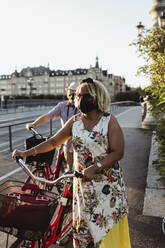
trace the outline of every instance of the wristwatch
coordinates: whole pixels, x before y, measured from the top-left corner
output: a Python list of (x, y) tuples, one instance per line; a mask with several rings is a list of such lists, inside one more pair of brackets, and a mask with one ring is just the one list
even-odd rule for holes
[(96, 166), (99, 168), (101, 168), (103, 166), (100, 162), (96, 162)]

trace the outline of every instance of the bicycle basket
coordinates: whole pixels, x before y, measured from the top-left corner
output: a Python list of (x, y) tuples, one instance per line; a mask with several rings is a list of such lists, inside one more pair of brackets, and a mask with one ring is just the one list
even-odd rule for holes
[(28, 187), (32, 187), (32, 190), (37, 186), (33, 184), (29, 185), (26, 185), (27, 187), (26, 191), (22, 191), (24, 184), (23, 182), (15, 181), (7, 181), (0, 185), (0, 230), (14, 235), (14, 236), (23, 238), (29, 240), (36, 240), (42, 237), (44, 233), (47, 229), (57, 206), (57, 195), (54, 193), (46, 191), (36, 192), (36, 188), (35, 190), (35, 194), (32, 194)]
[[(36, 156), (30, 156), (26, 158), (26, 162), (29, 164), (35, 165), (35, 161), (37, 164), (41, 164), (46, 163), (50, 165), (52, 164), (53, 159), (55, 151), (55, 149), (49, 152), (44, 153), (35, 155)], [(31, 148), (45, 141), (46, 140), (48, 139), (46, 138), (44, 138), (37, 135), (33, 136), (25, 140), (25, 148), (26, 150)]]

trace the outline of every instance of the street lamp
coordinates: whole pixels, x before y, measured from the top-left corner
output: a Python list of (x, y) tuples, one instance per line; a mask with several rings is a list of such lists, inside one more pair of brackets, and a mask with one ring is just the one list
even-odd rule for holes
[(165, 27), (165, 12), (162, 12), (160, 18), (159, 16), (160, 27), (164, 29)]
[[(153, 129), (155, 126), (155, 120), (153, 116), (152, 117), (151, 106), (147, 98), (147, 97), (143, 100), (145, 101), (141, 104), (142, 110), (142, 117), (145, 117), (142, 120), (142, 128), (147, 129)], [(138, 31), (138, 38), (141, 42), (142, 35), (142, 31), (143, 31), (145, 27), (142, 23), (143, 22), (139, 22), (139, 23), (136, 27)], [(140, 42), (139, 43), (139, 48), (141, 48), (141, 46)], [(144, 116), (143, 114), (144, 112)]]
[(138, 35), (139, 39), (140, 39), (142, 35), (141, 34), (145, 27), (142, 23), (143, 22), (139, 22), (139, 23), (136, 27), (138, 31)]

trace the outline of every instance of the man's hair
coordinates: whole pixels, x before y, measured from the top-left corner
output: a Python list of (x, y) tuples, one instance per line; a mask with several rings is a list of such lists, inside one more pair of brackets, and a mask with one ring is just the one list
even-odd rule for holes
[(88, 88), (89, 93), (93, 98), (94, 102), (97, 103), (98, 107), (98, 110), (101, 110), (99, 111), (104, 112), (110, 109), (110, 96), (107, 90), (104, 85), (100, 82), (91, 78), (87, 78), (82, 80), (81, 84), (86, 83)]

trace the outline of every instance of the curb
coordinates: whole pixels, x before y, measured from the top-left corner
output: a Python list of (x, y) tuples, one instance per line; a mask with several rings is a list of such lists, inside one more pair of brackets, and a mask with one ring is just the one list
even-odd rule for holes
[(165, 185), (160, 179), (161, 177), (159, 172), (155, 167), (152, 162), (158, 158), (158, 144), (156, 141), (154, 132), (153, 131), (152, 136), (151, 146), (150, 153), (148, 166), (148, 170), (146, 184), (145, 195), (144, 202), (143, 215), (150, 216), (161, 217), (162, 219), (165, 215)]

